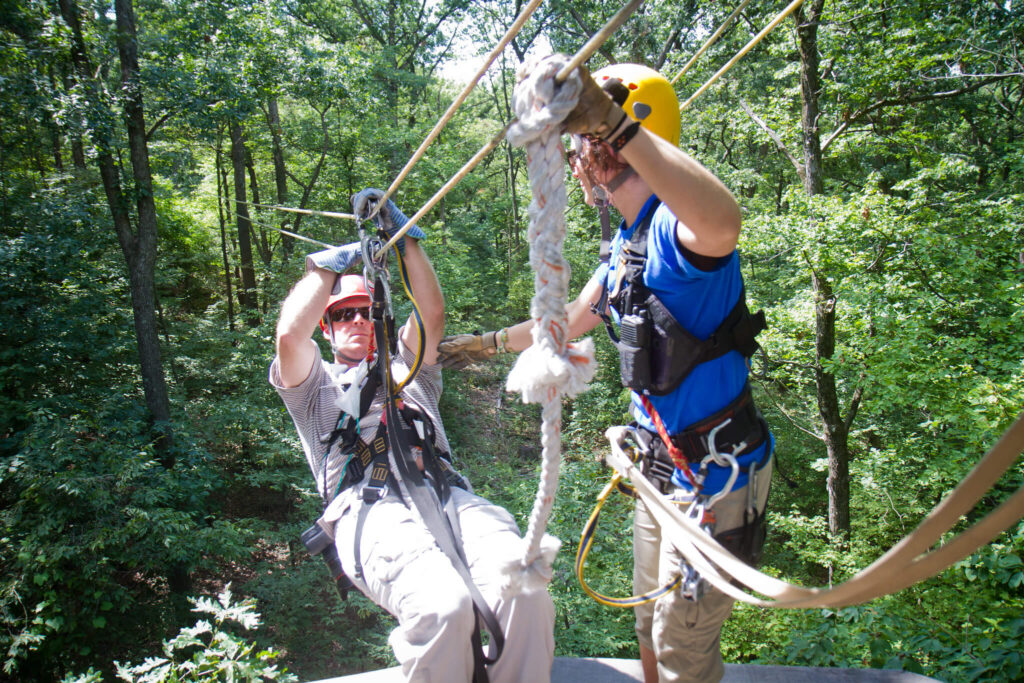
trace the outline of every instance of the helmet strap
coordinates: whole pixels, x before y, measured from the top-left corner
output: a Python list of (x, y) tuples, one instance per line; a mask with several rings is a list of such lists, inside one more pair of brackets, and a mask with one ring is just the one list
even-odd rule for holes
[(601, 233), (601, 239), (599, 253), (599, 258), (600, 262), (605, 263), (609, 262), (611, 253), (611, 238), (610, 219), (608, 201), (598, 203)]
[(346, 356), (339, 351), (332, 345), (332, 351), (334, 352), (336, 360), (339, 359), (346, 364), (352, 366), (356, 365), (360, 363), (362, 359), (356, 359), (350, 358)]
[(608, 183), (606, 187), (609, 194), (614, 192), (627, 180), (636, 174), (635, 170), (630, 166), (627, 166)]

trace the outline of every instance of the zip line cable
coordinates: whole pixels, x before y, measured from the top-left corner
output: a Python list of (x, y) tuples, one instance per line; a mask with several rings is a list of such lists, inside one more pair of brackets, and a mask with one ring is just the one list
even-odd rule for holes
[[(632, 0), (614, 15), (599, 32), (594, 35), (569, 61), (556, 75), (555, 82), (562, 83), (581, 64), (585, 62), (632, 13), (644, 0)], [(498, 135), (489, 142), (460, 170), (458, 175), (450, 181), (422, 208), (409, 221), (406, 225), (393, 236), (385, 246), (385, 249), (392, 246), (399, 239), (429, 210), (454, 187), (456, 177), (459, 181), (466, 175), (491, 151), (499, 144), (509, 129), (519, 121), (513, 118)]]
[(285, 235), (325, 248), (331, 248), (335, 246), (312, 238), (308, 237), (271, 225), (260, 222), (250, 217), (249, 222), (260, 227), (276, 230)]
[(277, 205), (265, 205), (252, 202), (244, 202), (240, 200), (234, 200), (238, 203), (242, 203), (259, 208), (269, 209), (300, 214), (333, 218), (355, 220), (358, 218), (355, 214), (314, 210), (288, 207)]
[(515, 123), (514, 119), (504, 126), (502, 130), (487, 143), (447, 182), (438, 190), (432, 198), (411, 217), (405, 226), (401, 229), (384, 245), (383, 249), (386, 250), (391, 247), (421, 218), (427, 213), (450, 191), (501, 143), (510, 127)]
[(701, 94), (713, 84), (755, 46), (782, 21), (800, 6), (804, 0), (793, 0), (793, 2), (759, 33), (703, 85), (680, 106), (680, 113), (684, 110)]
[[(518, 120), (513, 119), (489, 141), (444, 185), (434, 194), (384, 246), (385, 250), (391, 247), (482, 161), (492, 151), (499, 145), (508, 131)], [(618, 29), (641, 4), (644, 0), (631, 0), (616, 13), (570, 60), (556, 75), (556, 81), (561, 83), (580, 65), (590, 58), (614, 31)], [(447, 123), (487, 68), (481, 68), (473, 82), (460, 95), (444, 115), (444, 123), (438, 122), (382, 198), (386, 201), (436, 137), (442, 127)], [(778, 16), (735, 56), (707, 83), (684, 103), (682, 110), (730, 68), (784, 19), (801, 4), (803, 0), (796, 0)], [(311, 210), (251, 203), (257, 207), (317, 216), (356, 220), (354, 214)], [(535, 0), (521, 13), (502, 41), (507, 45), (511, 38), (508, 33), (518, 33), (526, 19), (523, 15), (528, 10), (532, 13), (535, 3), (539, 0)], [(500, 52), (496, 49), (487, 57), (492, 61)], [(737, 14), (750, 0), (745, 0), (733, 14)], [(382, 201), (377, 203), (376, 212), (383, 205)], [(716, 33), (724, 32), (725, 24)], [(702, 51), (711, 46), (705, 45)]]
[[(234, 199), (234, 203), (244, 205), (256, 207), (310, 215), (320, 215), (335, 218), (348, 218), (355, 219), (354, 214), (345, 214), (333, 212), (325, 212), (269, 205), (265, 205)], [(275, 230), (282, 234), (319, 246), (326, 248), (331, 248), (335, 246), (276, 226), (263, 223), (256, 220), (249, 216), (248, 220), (255, 225), (265, 228)]]
[(428, 148), (451, 119), (456, 111), (463, 103), (482, 77), (508, 44), (519, 32), (524, 24), (543, 0), (532, 0), (528, 6), (524, 8), (503, 37), (487, 57), (484, 63), (460, 94), (452, 103), (427, 136), (372, 210), (368, 218), (372, 219), (386, 202), (394, 193), (413, 167), (423, 156)]
[[(492, 151), (499, 145), (508, 131), (518, 120), (513, 119), (475, 154), (450, 180), (437, 191), (384, 246), (389, 249), (483, 160)], [(561, 84), (572, 71), (589, 59), (608, 38), (642, 4), (643, 0), (632, 0), (615, 14), (609, 22), (584, 45), (556, 75), (556, 80)], [(386, 201), (424, 153), (463, 102), (490, 64), (482, 67), (475, 78), (452, 104), (385, 193), (382, 199)], [(784, 19), (802, 4), (803, 0), (795, 0), (681, 106), (680, 111), (684, 109), (736, 63)], [(236, 202), (273, 210), (333, 218), (356, 220), (355, 214), (294, 208), (277, 205), (265, 205), (235, 200)], [(523, 11), (503, 38), (502, 42), (505, 46), (522, 27), (529, 15), (541, 0), (534, 1)], [(690, 61), (691, 64), (727, 27), (729, 23), (750, 1), (745, 0)], [(274, 226), (265, 226), (300, 239), (304, 238)], [(491, 63), (500, 51), (496, 47), (488, 57)], [(684, 74), (690, 63), (674, 78), (673, 82)], [(374, 213), (378, 212), (384, 201), (377, 203)]]
[(674, 85), (696, 62), (701, 55), (714, 44), (717, 40), (729, 27), (742, 10), (749, 4), (750, 0), (743, 0), (743, 2), (738, 6), (715, 32), (691, 58), (671, 80), (670, 84)]
[(573, 71), (591, 57), (599, 48), (629, 17), (641, 4), (644, 0), (632, 0), (624, 6), (582, 47), (556, 75), (555, 80), (559, 83), (564, 82)]

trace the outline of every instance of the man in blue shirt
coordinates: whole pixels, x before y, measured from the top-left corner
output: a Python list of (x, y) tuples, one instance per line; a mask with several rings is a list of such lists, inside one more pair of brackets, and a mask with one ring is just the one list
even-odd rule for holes
[[(571, 338), (581, 336), (605, 320), (620, 352), (623, 383), (633, 389), (631, 413), (650, 446), (644, 474), (680, 503), (705, 503), (726, 487), (734, 470), (712, 457), (723, 452), (734, 457), (739, 471), (731, 487), (713, 505), (712, 531), (722, 543), (752, 564), (758, 559), (764, 532), (763, 519), (771, 473), (771, 436), (750, 397), (747, 362), (764, 319), (747, 312), (737, 250), (741, 213), (733, 195), (713, 174), (679, 148), (679, 104), (671, 85), (657, 72), (639, 65), (619, 64), (598, 71), (593, 78), (583, 69), (584, 86), (579, 105), (565, 121), (574, 143), (568, 160), (590, 206), (615, 206), (623, 218), (606, 259), (567, 310)], [(715, 681), (725, 673), (719, 646), (721, 626), (731, 612), (733, 600), (715, 589), (707, 589), (690, 573), (682, 588), (636, 608), (636, 629), (646, 681)], [(634, 592), (645, 593), (669, 582), (689, 569), (642, 502), (637, 503), (634, 525)], [(505, 351), (521, 351), (531, 344), (532, 319), (496, 332), (448, 337), (439, 346), (442, 363), (452, 368)]]

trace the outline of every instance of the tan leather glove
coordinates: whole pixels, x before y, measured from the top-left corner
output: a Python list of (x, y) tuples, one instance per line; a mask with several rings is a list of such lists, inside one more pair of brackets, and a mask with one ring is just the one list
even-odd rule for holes
[(443, 337), (437, 348), (439, 355), (439, 361), (443, 367), (453, 369), (460, 369), (474, 362), (488, 360), (499, 352), (498, 341), (500, 331), (494, 331), (481, 334), (462, 334)]
[(567, 132), (577, 134), (591, 134), (606, 140), (628, 117), (621, 107), (615, 103), (609, 94), (596, 83), (586, 66), (580, 65), (579, 72), (583, 85), (577, 105), (566, 118)]

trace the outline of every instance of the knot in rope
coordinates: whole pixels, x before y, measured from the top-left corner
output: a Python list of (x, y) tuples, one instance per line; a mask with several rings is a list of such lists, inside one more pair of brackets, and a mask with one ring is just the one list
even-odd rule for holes
[(587, 340), (577, 345), (569, 344), (567, 316), (565, 310), (570, 269), (562, 254), (565, 235), (564, 215), (566, 206), (565, 175), (560, 135), (563, 120), (575, 108), (582, 85), (575, 69), (563, 83), (557, 83), (555, 76), (569, 60), (562, 54), (525, 64), (513, 95), (513, 106), (518, 119), (506, 135), (511, 144), (526, 148), (532, 200), (528, 208), (530, 253), (530, 264), (535, 273), (535, 294), (531, 303), (531, 316), (536, 320), (532, 333), (533, 345), (522, 354), (508, 377), (507, 390), (521, 393), (525, 403), (548, 403), (562, 395), (573, 396), (584, 390), (594, 373), (592, 341)]
[(576, 105), (583, 85), (578, 73), (575, 69), (563, 83), (556, 82), (555, 75), (570, 61), (563, 55), (551, 55), (540, 60), (528, 60), (521, 68), (518, 75), (519, 80), (513, 94), (513, 109), (517, 119), (507, 133), (507, 139), (512, 145), (521, 147), (536, 139), (554, 136), (556, 141), (561, 132), (563, 121)]
[(513, 591), (544, 586), (550, 579), (550, 569), (559, 541), (544, 533), (557, 489), (560, 459), (561, 397), (575, 395), (586, 388), (596, 369), (591, 339), (571, 345), (565, 307), (570, 269), (562, 254), (565, 235), (565, 174), (560, 136), (563, 121), (576, 105), (581, 87), (580, 78), (575, 71), (560, 85), (554, 77), (569, 60), (564, 56), (556, 55), (526, 65), (514, 92), (513, 107), (518, 120), (509, 130), (507, 138), (511, 144), (526, 148), (532, 199), (528, 211), (529, 217), (530, 262), (535, 274), (535, 294), (531, 303), (531, 314), (534, 320), (532, 346), (520, 355), (508, 378), (506, 388), (520, 393), (524, 402), (542, 403), (542, 471), (536, 499), (524, 540), (524, 555), (518, 567), (510, 567), (507, 574)]

